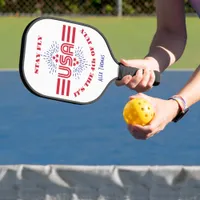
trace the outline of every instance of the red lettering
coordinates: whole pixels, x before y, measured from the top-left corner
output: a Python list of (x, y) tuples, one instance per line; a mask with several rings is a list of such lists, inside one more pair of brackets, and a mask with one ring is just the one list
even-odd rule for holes
[(59, 66), (59, 71), (60, 69), (61, 73), (58, 73), (58, 77), (62, 78), (66, 78), (66, 79), (70, 77), (71, 77), (71, 75), (72, 73), (70, 68), (65, 66)]
[(38, 36), (37, 49), (37, 50), (41, 51), (42, 41), (42, 37), (40, 36)]
[(67, 63), (67, 56), (60, 55), (60, 64), (62, 65), (66, 65)]
[(39, 73), (39, 65), (35, 65), (35, 69), (34, 73), (37, 74)]
[(88, 44), (92, 44), (90, 37), (88, 35), (84, 30), (83, 28), (81, 31), (81, 32), (86, 40)]
[(36, 58), (40, 58), (40, 54), (37, 53), (36, 56)]
[(72, 57), (68, 56), (65, 56), (61, 55), (60, 58), (60, 63), (61, 65), (65, 65), (72, 66), (72, 61), (73, 63)]
[(39, 74), (40, 60), (40, 56), (41, 56), (39, 51), (41, 51), (42, 43), (42, 37), (40, 36), (39, 35), (37, 39), (37, 43), (36, 50), (39, 52), (36, 52), (35, 66), (34, 71), (35, 74)]
[(80, 95), (80, 88), (78, 91), (74, 92), (74, 96), (76, 97)]
[(81, 89), (81, 92), (84, 92), (85, 90), (85, 88), (83, 86)]
[(94, 76), (94, 74), (92, 73), (90, 73), (86, 82), (85, 85), (86, 86), (88, 87), (92, 80)]
[(63, 54), (73, 56), (73, 51), (71, 50), (75, 47), (73, 46), (75, 45), (67, 43), (63, 43), (61, 46), (61, 51)]
[(79, 89), (75, 92), (74, 93), (75, 98), (76, 97), (80, 95), (82, 91), (83, 92), (84, 92), (86, 88), (84, 87), (88, 87), (92, 80), (94, 76), (94, 73), (90, 73), (88, 77), (86, 82), (85, 82), (84, 86)]
[(92, 65), (91, 70), (94, 71), (95, 69), (96, 63), (96, 59), (94, 57), (91, 62), (91, 67)]
[[(36, 61), (35, 61), (35, 71), (34, 72), (35, 74), (39, 74), (39, 67), (41, 66), (39, 65), (40, 64), (40, 59), (36, 59)], [(36, 57), (40, 57), (40, 55), (39, 54), (36, 55)], [(39, 55), (39, 56), (38, 56)]]
[(38, 36), (38, 41), (42, 41), (42, 37), (40, 36)]
[(93, 47), (90, 47), (90, 51), (92, 56), (95, 56), (95, 52)]
[(36, 63), (39, 63), (40, 61), (40, 59), (36, 59)]

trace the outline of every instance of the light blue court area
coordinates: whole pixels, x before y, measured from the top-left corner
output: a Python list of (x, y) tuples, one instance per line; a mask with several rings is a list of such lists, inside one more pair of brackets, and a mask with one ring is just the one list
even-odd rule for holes
[[(172, 123), (161, 133), (147, 141), (139, 141), (134, 139), (127, 130), (122, 117), (122, 110), (130, 95), (135, 93), (124, 87), (119, 88), (112, 83), (100, 100), (95, 103), (86, 106), (74, 105), (44, 99), (37, 97), (32, 94), (23, 86), (17, 71), (9, 72), (0, 72), (0, 89), (1, 93), (0, 114), (0, 164), (39, 164), (43, 165), (48, 164), (85, 165), (200, 165), (200, 103), (193, 106), (185, 118), (177, 124)], [(148, 94), (158, 97), (167, 98), (177, 92), (191, 75), (192, 71), (181, 71), (173, 72), (168, 71), (163, 74), (162, 79), (162, 84), (149, 92)]]

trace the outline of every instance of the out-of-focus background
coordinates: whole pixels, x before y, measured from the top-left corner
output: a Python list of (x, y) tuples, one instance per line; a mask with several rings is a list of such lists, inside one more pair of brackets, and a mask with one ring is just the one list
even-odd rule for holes
[[(107, 38), (114, 54), (117, 59), (124, 58), (142, 58), (147, 52), (156, 27), (155, 9), (151, 0), (51, 0), (0, 0), (0, 69), (0, 90), (1, 94), (0, 113), (0, 164), (72, 164), (113, 165), (117, 164), (124, 165), (160, 165), (164, 164), (169, 165), (175, 164), (194, 165), (200, 164), (199, 153), (200, 125), (199, 104), (194, 105), (185, 118), (176, 124), (172, 123), (168, 125), (164, 131), (147, 141), (137, 141), (129, 134), (122, 116), (123, 108), (129, 96), (136, 93), (125, 87), (116, 87), (114, 83), (110, 85), (103, 97), (93, 104), (85, 106), (72, 105), (39, 98), (29, 93), (23, 85), (19, 77), (18, 68), (21, 37), (24, 29), (29, 22), (38, 16), (46, 15), (59, 17), (91, 24), (100, 30)], [(200, 32), (199, 19), (187, 1), (185, 1), (186, 19), (188, 34), (188, 41), (184, 54), (180, 60), (170, 68), (180, 69), (177, 71), (167, 71), (162, 76), (161, 85), (152, 89), (147, 94), (165, 99), (174, 94), (181, 88), (192, 74), (192, 70), (186, 71), (181, 69), (194, 69), (200, 62), (199, 38)]]
[[(138, 58), (142, 57), (146, 54), (153, 35), (155, 31), (156, 20), (154, 16), (155, 12), (155, 8), (152, 0), (73, 0), (0, 0), (0, 22), (1, 26), (0, 31), (1, 38), (0, 39), (1, 56), (0, 63), (0, 68), (18, 68), (18, 62), (20, 41), (23, 30), (27, 24), (34, 18), (41, 15), (59, 16), (60, 17), (83, 22), (93, 25), (105, 34), (110, 44), (117, 59), (124, 58)], [(185, 8), (187, 15), (188, 38), (189, 38), (186, 51), (180, 62), (172, 66), (174, 68), (194, 68), (198, 63), (198, 46), (196, 41), (198, 37), (200, 29), (198, 25), (199, 23), (198, 19), (187, 0), (185, 3)]]

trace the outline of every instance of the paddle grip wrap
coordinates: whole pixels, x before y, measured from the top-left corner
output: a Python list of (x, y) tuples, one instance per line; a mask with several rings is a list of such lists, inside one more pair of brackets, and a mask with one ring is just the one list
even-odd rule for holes
[[(131, 67), (127, 67), (120, 63), (119, 64), (119, 72), (117, 80), (121, 80), (124, 76), (129, 75), (134, 76), (138, 70), (138, 68)], [(153, 85), (156, 86), (158, 86), (160, 83), (160, 73), (158, 71), (154, 71), (155, 77), (155, 81)]]

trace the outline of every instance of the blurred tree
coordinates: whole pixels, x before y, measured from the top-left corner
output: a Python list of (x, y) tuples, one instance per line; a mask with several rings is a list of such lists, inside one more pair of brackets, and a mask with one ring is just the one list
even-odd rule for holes
[[(0, 0), (0, 12), (7, 13), (24, 13), (31, 14), (35, 13), (42, 14), (74, 14), (97, 15), (117, 15), (117, 0)], [(154, 0), (123, 0), (123, 15), (146, 14), (153, 14), (155, 11)], [(187, 0), (185, 0), (185, 9), (188, 14), (194, 12)]]

